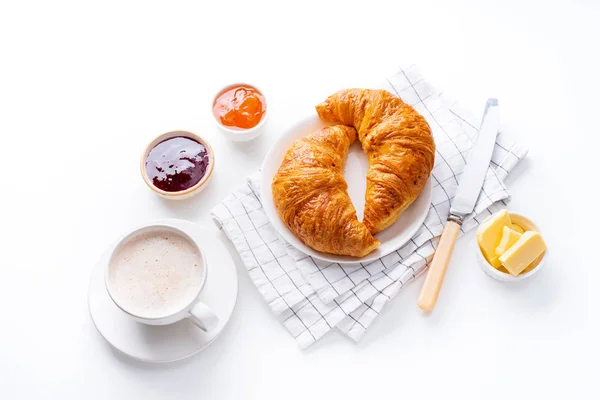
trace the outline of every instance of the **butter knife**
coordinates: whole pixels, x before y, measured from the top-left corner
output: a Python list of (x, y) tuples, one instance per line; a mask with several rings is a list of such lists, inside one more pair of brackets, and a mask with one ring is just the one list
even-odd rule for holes
[(497, 99), (491, 97), (487, 101), (478, 136), (470, 152), (468, 161), (460, 180), (456, 194), (452, 201), (448, 219), (442, 233), (418, 300), (418, 306), (425, 311), (431, 311), (436, 303), (443, 280), (462, 224), (466, 215), (472, 213), (481, 190), (489, 166), (498, 132), (499, 122), (499, 107)]

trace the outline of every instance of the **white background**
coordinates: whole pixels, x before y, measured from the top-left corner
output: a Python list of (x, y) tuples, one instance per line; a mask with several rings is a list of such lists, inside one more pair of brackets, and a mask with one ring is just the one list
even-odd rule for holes
[[(597, 1), (518, 1), (479, 2), (457, 1), (338, 1), (254, 1), (168, 2), (1, 2), (0, 16), (0, 399), (168, 399), (457, 398), (596, 398), (598, 346), (598, 199), (598, 124), (600, 11)], [(475, 264), (473, 233), (459, 241), (436, 310), (427, 317), (417, 311), (416, 300), (422, 281), (411, 284), (390, 303), (358, 345), (334, 332), (303, 353), (273, 316), (237, 259), (240, 285), (238, 306), (226, 331), (209, 349), (185, 362), (167, 366), (142, 365), (116, 353), (97, 333), (87, 313), (86, 295), (90, 271), (97, 258), (115, 238), (133, 225), (157, 218), (178, 217), (209, 225), (209, 210), (258, 166), (274, 137), (332, 91), (379, 78), (403, 60), (417, 61), (425, 74), (479, 113), (487, 96), (497, 96), (503, 104), (504, 123), (520, 143), (531, 147), (528, 157), (507, 180), (514, 199), (510, 207), (539, 223), (550, 249), (547, 268), (529, 281), (510, 285), (491, 280)], [(177, 205), (161, 200), (144, 186), (138, 170), (139, 153), (154, 136), (173, 129), (189, 129), (209, 139), (218, 157), (215, 176), (206, 193)], [(256, 83), (267, 93), (271, 115), (265, 135), (248, 144), (231, 144), (216, 131), (210, 112), (211, 96), (220, 86), (243, 79)]]

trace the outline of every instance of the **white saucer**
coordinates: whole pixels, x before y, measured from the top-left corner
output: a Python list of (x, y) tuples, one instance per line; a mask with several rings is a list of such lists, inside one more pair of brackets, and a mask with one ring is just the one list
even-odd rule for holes
[(110, 255), (110, 249), (103, 254), (94, 268), (90, 281), (88, 296), (89, 312), (96, 327), (102, 336), (119, 351), (140, 361), (159, 363), (171, 362), (186, 358), (206, 348), (222, 332), (231, 316), (236, 303), (238, 290), (238, 278), (234, 262), (226, 247), (216, 235), (197, 225), (186, 221), (171, 219), (154, 222), (166, 222), (182, 230), (195, 240), (201, 243), (209, 265), (208, 279), (199, 299), (209, 306), (219, 317), (219, 326), (209, 333), (203, 332), (186, 319), (171, 325), (161, 326), (150, 326), (133, 321), (113, 303), (106, 290), (104, 280), (104, 268)]

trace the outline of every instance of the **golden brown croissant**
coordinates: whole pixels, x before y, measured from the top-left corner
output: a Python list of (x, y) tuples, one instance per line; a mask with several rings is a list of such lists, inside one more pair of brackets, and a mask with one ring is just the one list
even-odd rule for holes
[(369, 165), (363, 222), (374, 235), (396, 222), (401, 214), (420, 194), (429, 176), (434, 164), (435, 147), (430, 128), (425, 119), (412, 107), (385, 90), (348, 89), (339, 91), (326, 99), (326, 101), (316, 106), (319, 117), (325, 121), (345, 124), (356, 128), (362, 147), (368, 158)]
[(350, 145), (355, 141), (357, 136), (354, 128), (341, 125), (324, 128), (295, 141), (287, 152), (281, 165), (272, 182), (272, 192), (276, 208), (281, 219), (287, 226), (303, 243), (316, 250), (336, 254), (360, 257), (365, 256), (379, 246), (380, 242), (374, 238), (364, 224), (358, 221), (355, 209), (347, 193), (347, 185), (343, 175), (343, 169)]

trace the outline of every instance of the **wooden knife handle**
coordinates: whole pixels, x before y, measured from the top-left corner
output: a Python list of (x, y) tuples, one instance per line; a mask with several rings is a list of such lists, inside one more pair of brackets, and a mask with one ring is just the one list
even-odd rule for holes
[(432, 310), (436, 303), (441, 286), (460, 230), (460, 224), (453, 221), (448, 221), (444, 228), (431, 263), (423, 286), (418, 301), (418, 306), (423, 310), (428, 312)]

